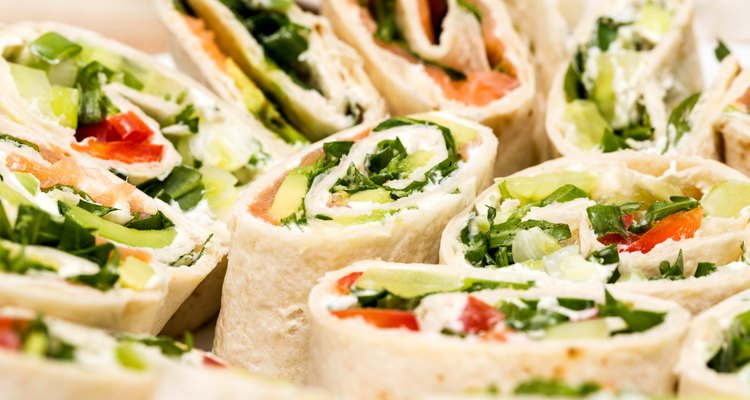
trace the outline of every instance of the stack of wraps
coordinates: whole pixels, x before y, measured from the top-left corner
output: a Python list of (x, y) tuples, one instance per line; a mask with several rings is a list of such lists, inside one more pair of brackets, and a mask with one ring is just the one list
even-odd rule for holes
[[(0, 104), (0, 112), (39, 133), (41, 139), (58, 145), (78, 159), (85, 159), (112, 171), (147, 194), (170, 204), (184, 216), (214, 231), (213, 241), (226, 246), (228, 231), (223, 220), (239, 194), (239, 189), (293, 150), (253, 118), (238, 113), (191, 79), (162, 66), (146, 55), (93, 33), (68, 26), (46, 23), (24, 23), (4, 27), (0, 32), (0, 84), (4, 88)], [(199, 303), (191, 303), (191, 310), (178, 316), (177, 330), (194, 327), (217, 310), (224, 263), (210, 278)], [(193, 288), (212, 270), (212, 266), (194, 277)]]
[(317, 279), (328, 271), (343, 267), (357, 260), (376, 258), (409, 262), (436, 262), (440, 234), (449, 220), (472, 202), (479, 190), (489, 184), (497, 143), (491, 131), (479, 124), (441, 113), (430, 113), (384, 120), (378, 124), (367, 124), (348, 129), (310, 147), (279, 165), (253, 183), (233, 210), (230, 222), (233, 239), (213, 350), (229, 361), (266, 375), (280, 376), (303, 381), (307, 370), (307, 294)]
[(537, 85), (534, 67), (525, 44), (517, 34), (503, 1), (497, 0), (460, 0), (438, 1), (371, 0), (360, 2), (350, 0), (329, 0), (323, 2), (323, 10), (337, 34), (359, 51), (365, 61), (365, 68), (375, 85), (385, 98), (391, 113), (399, 115), (438, 109), (480, 122), (492, 128), (498, 137), (501, 151), (496, 170), (504, 175), (529, 165), (538, 159), (537, 144), (544, 143), (544, 138), (536, 137), (534, 107), (537, 94)]
[(317, 140), (360, 123), (378, 120), (385, 115), (385, 104), (364, 72), (361, 59), (354, 51), (334, 36), (327, 21), (318, 16), (302, 11), (289, 0), (265, 2), (205, 0), (158, 0), (158, 6), (161, 18), (171, 34), (173, 55), (178, 65), (209, 86), (224, 99), (253, 115), (268, 129), (290, 143), (304, 143), (308, 140)]
[(726, 300), (701, 314), (693, 320), (683, 346), (677, 370), (680, 376), (679, 394), (688, 398), (696, 398), (745, 399), (750, 397), (750, 385), (748, 361), (745, 350), (750, 343), (750, 291), (745, 291)]
[(565, 281), (607, 283), (614, 287), (673, 300), (692, 312), (697, 313), (750, 286), (750, 278), (745, 243), (749, 241), (750, 197), (750, 182), (746, 176), (717, 162), (689, 156), (659, 156), (624, 150), (614, 154), (571, 157), (550, 161), (501, 179), (479, 196), (475, 204), (451, 221), (443, 234), (440, 253), (441, 263), (467, 267), (494, 268), (533, 272)]
[(24, 309), (5, 307), (0, 310), (0, 329), (3, 339), (0, 349), (0, 388), (5, 399), (16, 400), (39, 398), (69, 400), (97, 398), (102, 399), (163, 400), (176, 398), (193, 399), (217, 398), (226, 399), (258, 398), (269, 399), (324, 399), (320, 395), (295, 388), (291, 385), (242, 375), (226, 368), (225, 363), (212, 355), (192, 348), (192, 343), (183, 344), (166, 337), (123, 334), (114, 334), (34, 313)]
[(183, 214), (158, 199), (151, 198), (111, 173), (84, 159), (80, 160), (48, 141), (40, 140), (40, 135), (0, 116), (0, 168), (1, 182), (0, 233), (2, 265), (0, 295), (3, 304), (18, 305), (90, 325), (125, 331), (158, 332), (206, 275), (213, 269), (227, 251), (226, 246), (212, 231), (193, 223)]
[[(699, 58), (692, 26), (693, 0), (619, 0), (601, 2), (580, 24), (575, 35), (576, 51), (568, 64), (560, 67), (549, 96), (547, 118), (547, 133), (557, 152), (562, 155), (574, 155), (589, 152), (611, 152), (629, 148), (659, 153), (671, 151), (719, 159), (718, 146), (710, 130), (699, 130), (706, 135), (690, 134), (692, 124), (700, 125), (711, 107), (696, 106), (702, 86)], [(716, 93), (707, 93), (701, 103), (714, 104)], [(690, 116), (692, 110), (699, 114)]]
[(556, 379), (570, 385), (591, 383), (618, 390), (639, 390), (655, 394), (666, 394), (672, 392), (676, 379), (672, 371), (691, 314), (675, 303), (616, 289), (608, 291), (597, 285), (568, 285), (546, 281), (528, 282), (528, 276), (510, 272), (364, 261), (327, 275), (311, 292), (309, 302), (311, 321), (311, 383), (348, 398), (365, 399), (410, 399), (433, 393), (457, 394), (493, 390), (502, 393), (511, 393), (526, 382), (536, 379)]

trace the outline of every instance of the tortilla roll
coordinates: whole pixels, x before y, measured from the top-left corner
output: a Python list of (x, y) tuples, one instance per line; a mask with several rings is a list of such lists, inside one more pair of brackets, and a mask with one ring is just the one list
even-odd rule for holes
[(613, 287), (676, 301), (693, 313), (697, 313), (750, 286), (750, 271), (747, 267), (744, 243), (749, 241), (750, 202), (745, 194), (750, 188), (750, 180), (743, 174), (717, 162), (689, 156), (658, 156), (631, 151), (624, 151), (613, 154), (580, 156), (556, 159), (499, 180), (479, 196), (474, 205), (454, 218), (443, 233), (440, 254), (441, 263), (469, 267), (509, 269), (513, 271), (530, 271), (564, 281), (608, 283)]
[(655, 394), (670, 394), (675, 383), (674, 366), (681, 341), (687, 329), (690, 314), (675, 303), (614, 289), (607, 292), (599, 285), (540, 284), (525, 290), (517, 282), (528, 279), (510, 272), (417, 265), (390, 264), (376, 261), (365, 261), (326, 275), (310, 294), (309, 303), (311, 322), (311, 384), (328, 390), (337, 395), (360, 399), (408, 399), (435, 393), (458, 394), (495, 387), (502, 393), (509, 393), (520, 383), (535, 378), (560, 380), (572, 385), (590, 381), (615, 389), (640, 390)]
[(396, 115), (435, 110), (443, 110), (481, 123), (492, 128), (498, 137), (503, 155), (499, 157), (497, 169), (504, 173), (509, 173), (529, 165), (535, 160), (536, 154), (534, 135), (530, 130), (534, 117), (533, 107), (537, 91), (535, 72), (525, 44), (516, 33), (503, 3), (496, 0), (446, 1), (426, 1), (414, 2), (387, 0), (374, 0), (362, 3), (349, 0), (329, 0), (322, 3), (323, 12), (329, 19), (337, 34), (359, 51), (365, 61), (365, 67), (374, 84), (384, 96), (391, 112)]
[(710, 142), (682, 140), (687, 137), (684, 120), (696, 101), (685, 102), (694, 94), (702, 90), (700, 65), (695, 37), (692, 29), (694, 5), (692, 0), (662, 0), (651, 2), (637, 0), (603, 1), (581, 22), (575, 34), (576, 50), (569, 63), (560, 67), (549, 97), (547, 119), (547, 133), (558, 154), (565, 155), (611, 152), (629, 148), (657, 153), (672, 151), (718, 159), (717, 148), (713, 136), (705, 137)]
[[(241, 188), (280, 159), (290, 154), (292, 149), (250, 116), (243, 115), (188, 77), (164, 67), (145, 54), (89, 31), (53, 23), (25, 23), (6, 26), (0, 33), (0, 46), (3, 56), (0, 62), (0, 81), (5, 94), (0, 101), (0, 111), (18, 122), (46, 135), (45, 139), (117, 173), (149, 195), (169, 203), (192, 220), (215, 231), (214, 242), (228, 241), (228, 233), (224, 221), (229, 209), (239, 195)], [(201, 299), (193, 299), (197, 306), (180, 313), (173, 325), (175, 330), (193, 329), (217, 312), (220, 285), (205, 285)]]
[(245, 397), (275, 399), (320, 398), (290, 385), (240, 374), (227, 368), (225, 363), (213, 355), (193, 348), (191, 343), (184, 344), (167, 337), (109, 333), (17, 308), (3, 307), (0, 311), (0, 329), (5, 339), (0, 347), (0, 385), (4, 397), (11, 400), (36, 398), (67, 399), (95, 398), (100, 399), (133, 399), (200, 398), (185, 389), (197, 387), (197, 382), (214, 391), (213, 398), (232, 399), (239, 398), (237, 388), (242, 390)]
[(750, 397), (750, 386), (747, 381), (747, 364), (736, 350), (748, 342), (747, 331), (747, 321), (750, 314), (750, 291), (746, 290), (727, 299), (696, 317), (690, 324), (690, 328), (680, 355), (677, 371), (680, 377), (679, 394), (688, 398), (742, 399)]
[(353, 261), (375, 257), (413, 262), (436, 262), (439, 236), (448, 220), (470, 204), (478, 191), (489, 183), (497, 142), (490, 130), (478, 124), (442, 113), (429, 113), (408, 117), (399, 117), (348, 129), (310, 147), (279, 165), (276, 169), (258, 179), (243, 195), (233, 212), (231, 222), (233, 238), (213, 349), (232, 363), (266, 375), (284, 377), (298, 381), (304, 380), (307, 372), (307, 323), (306, 296), (316, 279), (326, 271), (347, 265)]
[(712, 121), (713, 132), (722, 140), (723, 158), (727, 164), (747, 174), (750, 173), (750, 164), (747, 160), (747, 154), (750, 149), (750, 119), (747, 114), (750, 109), (750, 71), (741, 67), (735, 56), (729, 55), (722, 62), (722, 69), (725, 73), (720, 73), (719, 82), (723, 82), (720, 77), (724, 76), (728, 78), (723, 80), (727, 85), (716, 85), (718, 90), (723, 88), (725, 90), (723, 99), (717, 106), (719, 113)]
[(334, 36), (328, 23), (323, 18), (301, 10), (289, 0), (274, 3), (224, 2), (217, 0), (193, 0), (181, 1), (159, 0), (158, 5), (161, 18), (171, 34), (173, 53), (177, 64), (211, 87), (222, 98), (253, 115), (269, 129), (290, 143), (304, 143), (308, 139), (314, 141), (363, 122), (371, 122), (386, 116), (385, 104), (365, 73), (359, 55)]
[[(149, 197), (113, 174), (86, 160), (78, 160), (55, 145), (40, 139), (41, 135), (0, 116), (0, 152), (4, 191), (0, 193), (5, 211), (0, 219), (5, 227), (1, 236), (7, 246), (2, 295), (5, 303), (22, 306), (81, 322), (112, 329), (157, 333), (179, 306), (226, 253), (226, 238), (192, 223), (187, 217), (161, 201)], [(26, 262), (23, 255), (32, 251), (40, 255)]]

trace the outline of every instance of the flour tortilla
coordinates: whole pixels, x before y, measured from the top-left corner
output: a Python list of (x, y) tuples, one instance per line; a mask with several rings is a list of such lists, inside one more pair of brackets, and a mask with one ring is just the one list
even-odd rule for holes
[[(489, 182), (497, 143), (490, 130), (477, 124), (442, 113), (434, 113), (430, 115), (478, 130), (481, 143), (476, 146), (470, 160), (433, 189), (407, 197), (414, 209), (404, 210), (381, 222), (341, 225), (307, 216), (309, 223), (303, 230), (273, 225), (250, 214), (247, 209), (257, 196), (283, 177), (307, 155), (323, 147), (320, 142), (282, 163), (274, 170), (255, 181), (243, 195), (234, 210), (230, 221), (233, 237), (214, 344), (215, 352), (230, 362), (264, 375), (284, 377), (299, 382), (305, 379), (307, 372), (307, 317), (306, 300), (309, 289), (323, 273), (349, 264), (354, 261), (371, 258), (409, 262), (436, 262), (439, 236), (448, 220), (471, 203), (477, 192)], [(336, 134), (325, 141), (347, 140), (370, 129), (373, 125), (363, 125)], [(406, 133), (424, 128), (407, 126), (381, 132), (362, 139), (358, 143), (375, 145), (381, 141), (378, 137), (401, 128)], [(320, 181), (334, 177), (332, 173), (316, 178), (311, 190), (323, 187)]]
[[(534, 65), (528, 53), (527, 46), (518, 35), (504, 4), (498, 0), (484, 0), (478, 1), (491, 11), (491, 17), (495, 24), (495, 33), (505, 46), (505, 58), (513, 64), (520, 86), (503, 97), (483, 106), (468, 105), (446, 98), (439, 86), (426, 72), (421, 64), (412, 64), (404, 58), (378, 45), (374, 40), (372, 34), (361, 21), (361, 7), (354, 0), (327, 0), (322, 2), (323, 13), (330, 21), (335, 32), (357, 50), (365, 60), (365, 68), (375, 85), (385, 98), (391, 112), (395, 115), (400, 115), (437, 109), (480, 122), (493, 129), (499, 140), (499, 155), (495, 173), (507, 174), (537, 162), (544, 140), (537, 142), (532, 124), (536, 117), (535, 104), (538, 89)], [(448, 1), (451, 10), (444, 20), (440, 46), (432, 46), (416, 39), (410, 42), (413, 50), (432, 60), (454, 68), (474, 70), (484, 68), (481, 63), (487, 63), (485, 49), (476, 19), (453, 1)], [(405, 7), (397, 18), (406, 22), (410, 28), (405, 32), (415, 32), (419, 19), (416, 6)]]
[[(747, 177), (739, 172), (715, 161), (694, 157), (674, 155), (666, 156), (656, 156), (633, 151), (623, 151), (617, 153), (601, 155), (585, 155), (556, 159), (519, 172), (510, 177), (525, 177), (569, 170), (595, 172), (600, 178), (598, 190), (616, 190), (627, 182), (612, 182), (608, 174), (612, 170), (629, 169), (655, 176), (660, 176), (669, 171), (679, 177), (677, 185), (687, 193), (693, 193), (701, 187), (708, 188), (730, 179), (744, 181), (749, 181)], [(750, 287), (750, 269), (740, 265), (733, 265), (705, 277), (680, 280), (631, 281), (613, 284), (613, 287), (676, 301), (693, 313), (698, 313), (727, 297)], [(621, 263), (626, 270), (655, 271), (662, 260), (675, 260), (681, 248), (684, 252), (685, 272), (692, 274), (699, 261), (710, 261), (722, 266), (740, 258), (740, 246), (742, 242), (750, 242), (750, 234), (746, 221), (742, 223), (742, 217), (738, 217), (737, 226), (725, 232), (705, 237), (694, 238), (676, 242), (671, 246), (661, 246), (648, 253), (621, 253)], [(458, 238), (469, 217), (471, 207), (455, 217), (447, 226), (441, 239), (440, 259), (443, 264), (471, 267), (464, 255), (464, 246)], [(477, 197), (476, 205), (488, 203), (492, 197), (500, 198), (497, 185), (493, 185)], [(585, 249), (583, 256), (589, 255), (590, 249)], [(580, 242), (576, 245), (587, 247)]]
[[(676, 0), (678, 7), (670, 29), (648, 56), (642, 75), (645, 78), (640, 81), (636, 91), (643, 96), (644, 105), (650, 117), (654, 130), (655, 144), (647, 150), (659, 154), (667, 143), (665, 139), (669, 112), (686, 97), (703, 89), (701, 80), (695, 78), (702, 76), (698, 49), (693, 29), (694, 0)], [(575, 138), (567, 132), (570, 124), (563, 117), (567, 102), (564, 87), (564, 80), (569, 63), (559, 66), (548, 99), (546, 123), (547, 133), (557, 155), (578, 155), (589, 151), (579, 147)], [(586, 43), (591, 36), (598, 17), (607, 14), (618, 2), (607, 1), (599, 4), (582, 19), (574, 35), (574, 43)], [(708, 144), (700, 142), (678, 148), (680, 153), (718, 159), (717, 148), (712, 136), (706, 137)], [(601, 150), (590, 150), (595, 153)]]
[[(610, 292), (621, 301), (632, 302), (637, 309), (667, 312), (663, 323), (643, 333), (627, 334), (599, 340), (541, 340), (530, 342), (491, 342), (397, 329), (378, 329), (354, 319), (342, 320), (330, 314), (328, 307), (334, 294), (336, 281), (352, 272), (374, 267), (401, 269), (434, 267), (363, 262), (328, 274), (312, 290), (309, 300), (311, 323), (311, 384), (324, 388), (338, 395), (360, 399), (409, 399), (434, 393), (463, 394), (469, 391), (482, 391), (494, 384), (503, 393), (511, 392), (519, 383), (535, 378), (556, 378), (572, 382), (594, 381), (608, 387), (638, 390), (656, 394), (670, 394), (676, 381), (672, 368), (676, 362), (682, 338), (687, 329), (690, 314), (675, 303), (614, 289)], [(475, 297), (491, 305), (504, 298), (534, 298), (547, 295), (604, 300), (601, 286), (553, 284), (523, 291), (491, 290), (471, 293)], [(469, 276), (489, 271), (447, 267)]]
[(724, 342), (727, 329), (736, 316), (750, 309), (750, 290), (746, 290), (725, 300), (719, 304), (697, 316), (691, 323), (689, 332), (686, 338), (680, 355), (680, 359), (676, 370), (680, 377), (679, 390), (679, 395), (687, 398), (736, 399), (745, 399), (750, 397), (750, 385), (738, 377), (736, 373), (717, 373), (706, 365)]

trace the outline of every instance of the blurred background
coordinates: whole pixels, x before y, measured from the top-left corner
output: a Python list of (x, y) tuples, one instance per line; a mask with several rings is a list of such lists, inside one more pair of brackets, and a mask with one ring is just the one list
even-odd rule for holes
[(26, 20), (42, 21), (47, 20), (68, 23), (100, 32), (115, 39), (150, 53), (162, 53), (168, 51), (168, 44), (167, 33), (159, 21), (151, 0), (0, 0), (0, 23), (8, 23)]
[[(165, 31), (159, 22), (151, 0), (0, 0), (0, 23), (7, 23), (24, 20), (50, 20), (69, 23), (97, 31), (150, 53), (162, 53), (168, 50), (168, 42)], [(750, 0), (697, 0), (696, 17), (696, 30), (702, 40), (712, 40), (718, 36), (727, 41), (743, 44), (750, 44), (750, 24), (745, 23), (750, 12)], [(569, 22), (573, 21), (588, 8), (603, 0), (544, 0), (559, 8)], [(306, 4), (312, 5), (320, 0), (299, 0)], [(510, 0), (514, 1), (532, 1), (530, 0)]]

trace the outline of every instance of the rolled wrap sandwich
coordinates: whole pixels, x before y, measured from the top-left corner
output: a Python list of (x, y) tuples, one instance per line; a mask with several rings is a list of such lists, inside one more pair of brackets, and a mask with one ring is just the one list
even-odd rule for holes
[(290, 143), (305, 143), (307, 139), (317, 140), (362, 122), (376, 121), (386, 115), (385, 104), (364, 72), (361, 59), (354, 51), (334, 36), (327, 21), (313, 14), (302, 11), (290, 0), (267, 2), (249, 2), (226, 0), (158, 0), (158, 6), (161, 18), (171, 33), (173, 55), (179, 66), (191, 72), (198, 79), (205, 82), (221, 97), (250, 113), (268, 129)]
[[(251, 117), (242, 115), (189, 78), (162, 66), (146, 55), (94, 33), (63, 25), (47, 23), (27, 23), (8, 26), (0, 32), (0, 42), (3, 58), (0, 62), (0, 81), (5, 93), (0, 102), (0, 110), (25, 125), (39, 127), (41, 132), (50, 132), (49, 140), (58, 143), (62, 139), (67, 141), (66, 147), (125, 177), (150, 196), (159, 198), (181, 210), (191, 219), (203, 225), (215, 225), (216, 241), (224, 240), (227, 232), (223, 220), (239, 194), (240, 188), (284, 156), (291, 154), (291, 148)], [(176, 318), (169, 328), (173, 333), (195, 328), (217, 312), (225, 263), (220, 265)]]
[(533, 107), (536, 94), (535, 72), (525, 45), (516, 33), (503, 3), (498, 0), (445, 1), (439, 0), (410, 1), (394, 0), (375, 0), (360, 2), (349, 0), (331, 0), (323, 2), (323, 10), (337, 34), (358, 50), (365, 60), (365, 68), (376, 86), (384, 96), (392, 113), (398, 115), (440, 109), (480, 122), (494, 129), (504, 153), (498, 160), (498, 170), (508, 174), (529, 165), (536, 157), (533, 125), (534, 119)]
[(2, 302), (34, 309), (87, 324), (127, 331), (158, 332), (183, 301), (215, 266), (227, 251), (224, 243), (209, 230), (193, 224), (183, 215), (159, 200), (151, 198), (109, 172), (83, 160), (76, 160), (60, 148), (38, 139), (38, 135), (0, 116), (0, 174), (2, 178), (2, 212), (0, 218), (4, 263), (0, 292)]
[(746, 347), (750, 341), (750, 291), (744, 291), (726, 300), (701, 314), (692, 321), (681, 353), (677, 371), (680, 376), (679, 394), (688, 398), (742, 399), (750, 397), (750, 380), (748, 376), (748, 360), (742, 349)]
[(287, 377), (299, 381), (304, 380), (307, 369), (307, 322), (306, 297), (315, 280), (325, 272), (361, 259), (378, 258), (411, 262), (436, 262), (439, 236), (448, 220), (470, 204), (479, 188), (485, 187), (490, 178), (497, 142), (490, 129), (440, 112), (384, 120), (378, 124), (361, 125), (339, 133), (289, 159), (251, 185), (234, 210), (230, 222), (233, 238), (213, 349), (229, 361), (266, 375)]
[(723, 141), (723, 159), (729, 165), (745, 173), (750, 173), (750, 164), (747, 160), (747, 154), (750, 149), (750, 101), (750, 71), (746, 68), (741, 68), (735, 56), (728, 56), (722, 62), (726, 77), (732, 78), (726, 86), (723, 99), (717, 107), (721, 108), (719, 114), (710, 122), (714, 123), (706, 128), (711, 130)]
[(483, 390), (493, 386), (505, 394), (530, 379), (559, 379), (573, 386), (589, 381), (617, 389), (641, 390), (656, 394), (668, 394), (676, 382), (671, 369), (676, 361), (680, 343), (688, 325), (689, 313), (675, 303), (617, 290), (606, 292), (598, 285), (542, 285), (524, 290), (508, 290), (526, 278), (506, 272), (366, 262), (360, 262), (348, 268), (330, 273), (311, 291), (309, 302), (311, 321), (311, 383), (347, 397), (361, 399), (400, 399), (415, 398), (431, 393), (464, 393), (469, 390)]
[(224, 217), (239, 192), (236, 187), (251, 181), (254, 176), (291, 152), (290, 148), (255, 120), (241, 115), (189, 78), (162, 66), (145, 54), (91, 32), (63, 25), (48, 23), (21, 23), (7, 26), (0, 31), (0, 84), (4, 89), (0, 110), (22, 124), (39, 127), (58, 141), (65, 140), (68, 147), (125, 177), (151, 195), (173, 203), (206, 225)]
[(244, 376), (225, 368), (225, 363), (211, 354), (193, 348), (190, 339), (184, 345), (169, 338), (138, 335), (112, 334), (16, 308), (3, 307), (0, 311), (0, 331), (3, 339), (0, 344), (0, 388), (3, 392), (3, 398), (11, 400), (39, 398), (54, 399), (142, 399), (193, 398), (198, 393), (185, 390), (199, 383), (212, 389), (212, 398), (231, 399), (245, 397), (271, 399), (318, 398), (285, 384)]
[(564, 158), (547, 162), (501, 179), (479, 196), (475, 204), (450, 222), (443, 234), (440, 253), (441, 263), (484, 268), (535, 271), (541, 275), (569, 281), (609, 283), (616, 287), (674, 300), (695, 314), (750, 285), (750, 270), (746, 262), (745, 243), (750, 241), (748, 234), (749, 203), (745, 194), (750, 182), (744, 175), (715, 161), (685, 156), (658, 156), (628, 151), (606, 155)]
[(568, 155), (590, 152), (609, 152), (631, 148), (659, 153), (671, 150), (718, 159), (711, 135), (692, 144), (683, 143), (671, 131), (669, 114), (689, 96), (702, 90), (701, 74), (698, 52), (692, 30), (693, 0), (620, 0), (612, 2), (600, 2), (597, 7), (580, 25), (576, 33), (577, 50), (568, 63), (560, 68), (550, 92), (546, 125), (549, 138), (559, 154)]

